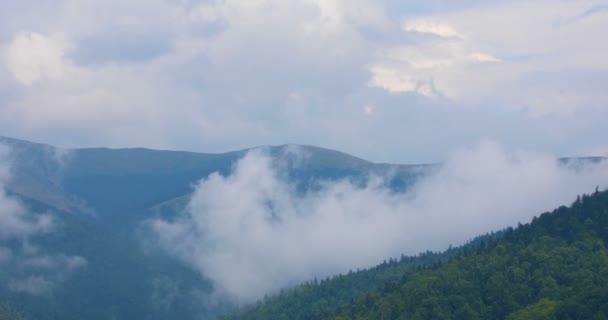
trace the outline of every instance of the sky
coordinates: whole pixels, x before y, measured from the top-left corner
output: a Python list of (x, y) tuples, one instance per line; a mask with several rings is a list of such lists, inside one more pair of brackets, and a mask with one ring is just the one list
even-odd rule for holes
[(249, 0), (148, 0), (118, 1), (33, 0), (16, 1), (0, 0), (3, 9), (0, 13), (0, 134), (67, 147), (103, 146), (220, 152), (260, 145), (305, 144), (336, 149), (378, 162), (421, 163), (444, 161), (457, 148), (474, 146), (485, 139), (497, 141), (508, 148), (531, 150), (558, 156), (608, 155), (608, 143), (604, 140), (608, 108), (608, 59), (608, 42), (603, 40), (608, 29), (608, 0), (423, 1), (419, 0)]

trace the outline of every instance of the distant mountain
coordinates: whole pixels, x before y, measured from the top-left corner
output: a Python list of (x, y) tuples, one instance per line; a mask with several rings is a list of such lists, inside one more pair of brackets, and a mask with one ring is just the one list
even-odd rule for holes
[[(0, 136), (0, 142), (9, 146), (12, 151), (14, 167), (13, 178), (8, 188), (17, 193), (65, 211), (89, 214), (91, 218), (104, 224), (130, 232), (147, 210), (166, 202), (181, 198), (190, 194), (194, 183), (214, 172), (228, 174), (236, 161), (243, 157), (250, 149), (217, 154), (154, 150), (138, 148), (126, 149), (93, 148), (77, 149), (65, 149)], [(433, 169), (432, 165), (407, 165), (377, 164), (332, 150), (308, 146), (285, 145), (281, 146), (253, 148), (262, 150), (287, 164), (288, 175), (295, 183), (304, 188), (311, 180), (344, 179), (364, 179), (371, 174), (384, 174), (391, 172), (393, 177), (389, 184), (396, 189), (404, 189), (418, 177)]]
[[(147, 253), (139, 243), (117, 235), (112, 231), (82, 219), (77, 215), (57, 210), (37, 201), (20, 197), (20, 201), (27, 209), (31, 217), (46, 215), (52, 216), (55, 227), (51, 232), (37, 234), (28, 238), (26, 244), (16, 241), (0, 242), (0, 246), (11, 248), (13, 253), (10, 261), (3, 263), (0, 273), (0, 306), (7, 305), (27, 319), (60, 319), (64, 320), (97, 319), (165, 319), (176, 317), (182, 319), (195, 319), (199, 317), (213, 315), (229, 307), (220, 303), (212, 306), (201, 304), (202, 299), (212, 292), (211, 284), (200, 274), (178, 263), (172, 258), (155, 253)], [(24, 284), (34, 286), (16, 290), (10, 286), (17, 280), (25, 280)], [(73, 262), (80, 262), (84, 265), (78, 268)], [(35, 290), (50, 290), (39, 293)]]
[[(29, 319), (196, 319), (214, 316), (228, 309), (229, 305), (221, 301), (210, 302), (211, 284), (200, 274), (141, 241), (146, 239), (134, 235), (141, 222), (153, 217), (169, 218), (179, 214), (188, 202), (194, 183), (214, 172), (229, 174), (236, 162), (252, 149), (216, 154), (140, 149), (109, 149), (105, 148), (65, 149), (0, 136), (0, 142), (11, 149), (12, 178), (5, 187), (11, 196), (17, 198), (27, 209), (32, 219), (41, 215), (51, 215), (56, 226), (53, 232), (37, 234), (29, 238), (26, 243), (0, 240), (0, 248), (7, 247), (15, 253), (35, 249), (36, 255), (13, 259), (0, 270), (0, 305), (7, 305)], [(371, 174), (392, 173), (391, 187), (402, 190), (434, 166), (409, 166), (372, 163), (340, 152), (316, 147), (286, 145), (259, 148), (282, 163), (290, 180), (301, 189), (309, 188), (316, 180), (349, 179), (362, 182)], [(16, 292), (8, 286), (15, 278), (30, 281), (19, 285), (53, 285), (52, 294), (35, 294), (26, 287), (18, 287), (24, 292)], [(65, 276), (59, 269), (68, 267), (53, 260), (70, 261), (73, 256), (87, 265)]]

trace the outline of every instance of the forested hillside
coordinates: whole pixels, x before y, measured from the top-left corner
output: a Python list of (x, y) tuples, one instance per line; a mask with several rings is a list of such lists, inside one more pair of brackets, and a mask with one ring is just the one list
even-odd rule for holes
[(249, 320), (260, 319), (317, 319), (326, 317), (339, 307), (347, 305), (355, 300), (380, 288), (387, 282), (399, 280), (404, 274), (418, 270), (423, 267), (435, 265), (447, 262), (450, 258), (464, 253), (475, 248), (481, 243), (500, 237), (502, 232), (485, 235), (478, 237), (461, 247), (451, 248), (443, 252), (434, 252), (428, 251), (415, 256), (403, 256), (399, 259), (390, 259), (370, 269), (352, 271), (346, 274), (326, 278), (321, 280), (315, 279), (290, 289), (284, 290), (278, 295), (267, 297), (261, 302), (237, 310), (221, 318), (227, 320), (245, 319)]
[[(608, 319), (608, 199), (608, 191), (582, 196), (570, 208), (562, 207), (533, 219), (531, 223), (508, 229), (498, 235), (481, 237), (472, 243), (458, 249), (451, 249), (442, 254), (425, 253), (417, 257), (405, 257), (398, 261), (390, 261), (372, 269), (319, 281), (310, 282), (232, 314), (223, 319), (329, 319), (333, 320), (362, 319)], [(381, 287), (371, 293), (366, 293), (373, 290), (375, 286)]]
[(337, 311), (327, 319), (508, 319), (608, 319), (608, 192), (604, 191), (580, 198), (569, 208), (563, 207), (534, 219), (531, 223), (507, 230), (502, 239), (483, 244), (477, 251), (451, 259), (448, 263), (405, 275), (400, 281), (387, 283), (383, 288)]

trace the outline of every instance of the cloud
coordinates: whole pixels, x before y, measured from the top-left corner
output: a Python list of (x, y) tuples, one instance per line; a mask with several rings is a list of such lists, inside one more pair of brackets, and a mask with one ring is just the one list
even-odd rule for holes
[[(591, 108), (605, 104), (598, 89), (589, 90), (589, 85), (596, 81), (589, 78), (579, 83), (587, 83), (587, 86), (561, 87), (547, 83), (556, 79), (565, 79), (576, 70), (587, 70), (589, 76), (593, 73), (606, 73), (608, 65), (597, 53), (607, 50), (607, 45), (575, 40), (576, 44), (570, 39), (585, 39), (601, 37), (599, 33), (607, 20), (594, 15), (585, 15), (585, 19), (575, 23), (556, 26), (556, 22), (572, 16), (572, 12), (594, 12), (603, 5), (572, 1), (540, 1), (514, 1), (507, 3), (493, 3), (482, 6), (473, 5), (469, 7), (406, 19), (403, 31), (435, 35), (435, 37), (418, 37), (413, 41), (405, 41), (400, 45), (396, 43), (379, 51), (376, 62), (369, 68), (374, 80), (369, 84), (388, 83), (382, 87), (392, 92), (397, 91), (396, 87), (389, 85), (395, 78), (406, 79), (411, 83), (433, 83), (437, 94), (468, 105), (482, 104), (487, 106), (499, 104), (516, 108), (526, 108), (532, 118), (554, 113), (571, 115), (579, 108)], [(402, 86), (398, 92), (417, 92), (410, 86)], [(377, 70), (391, 69), (390, 77), (383, 77)], [(568, 97), (554, 98), (561, 91), (568, 91)]]
[[(33, 238), (38, 235), (55, 231), (55, 224), (50, 214), (46, 213), (31, 214), (21, 201), (8, 193), (5, 187), (11, 178), (11, 149), (0, 143), (0, 267), (0, 273), (9, 281), (5, 284), (8, 289), (15, 292), (33, 295), (40, 295), (49, 293), (55, 285), (59, 284), (73, 272), (87, 266), (88, 262), (85, 258), (78, 256), (68, 256), (61, 254), (52, 255), (45, 253), (41, 247), (32, 244)], [(68, 154), (58, 154), (58, 159), (64, 158)]]
[(384, 65), (374, 65), (370, 70), (373, 75), (368, 84), (369, 86), (382, 88), (390, 92), (396, 93), (403, 92), (415, 92), (426, 96), (430, 96), (434, 94), (433, 82), (429, 79), (417, 78)]
[(2, 144), (0, 144), (0, 221), (3, 221), (0, 225), (0, 240), (5, 240), (15, 238), (20, 239), (24, 239), (37, 233), (49, 231), (52, 227), (53, 223), (51, 217), (47, 215), (43, 215), (35, 217), (30, 217), (27, 211), (18, 200), (6, 193), (5, 187), (7, 182), (10, 178), (10, 149)]
[(65, 37), (59, 34), (48, 36), (39, 33), (31, 32), (24, 32), (16, 35), (4, 54), (5, 61), (16, 80), (25, 85), (29, 86), (42, 79), (57, 79), (66, 75), (70, 67), (69, 63), (65, 60), (65, 56), (68, 51), (70, 46)]
[[(99, 1), (13, 2), (0, 13), (0, 134), (71, 147), (94, 146), (162, 148), (217, 152), (259, 145), (294, 143), (326, 146), (380, 161), (407, 162), (443, 159), (452, 146), (480, 139), (506, 119), (511, 121), (492, 137), (506, 142), (526, 132), (533, 132), (526, 140), (545, 151), (572, 154), (580, 150), (576, 141), (588, 139), (603, 143), (598, 136), (590, 136), (584, 130), (601, 131), (608, 98), (602, 85), (607, 79), (606, 43), (600, 40), (606, 27), (605, 1), (531, 1), (487, 2), (409, 1), (405, 2), (358, 0), (237, 1), (191, 0), (186, 1), (142, 0), (128, 1)], [(397, 147), (404, 137), (419, 136), (422, 131), (427, 139), (439, 141), (430, 159), (427, 145), (413, 141), (407, 151)], [(436, 130), (430, 123), (409, 121), (422, 118), (448, 124), (455, 117), (460, 120)], [(374, 104), (374, 118), (361, 113), (362, 104)], [(562, 26), (558, 22), (582, 14), (584, 18)], [(566, 126), (573, 135), (560, 135)], [(471, 117), (468, 110), (476, 110), (477, 116)]]
[(451, 26), (447, 24), (439, 22), (424, 20), (412, 20), (414, 21), (409, 21), (404, 24), (403, 28), (405, 31), (412, 32), (428, 33), (436, 35), (440, 37), (453, 37), (462, 38), (463, 36), (459, 33)]
[(42, 247), (35, 245), (29, 239), (22, 242), (20, 246), (13, 246), (13, 249), (8, 249), (9, 259), (4, 263), (2, 272), (6, 274), (2, 275), (8, 279), (7, 288), (14, 292), (37, 296), (51, 293), (55, 288), (59, 286), (75, 272), (88, 266), (88, 261), (84, 258), (80, 256), (70, 256), (62, 254), (57, 254), (51, 255), (46, 253)]
[(476, 147), (455, 152), (437, 173), (426, 177), (404, 194), (394, 192), (384, 187), (383, 177), (370, 177), (366, 186), (360, 186), (349, 181), (321, 182), (318, 188), (303, 194), (296, 192), (294, 185), (287, 180), (274, 159), (259, 151), (252, 151), (239, 161), (230, 175), (222, 176), (216, 173), (199, 182), (185, 213), (174, 221), (155, 220), (150, 223), (163, 247), (212, 280), (218, 293), (242, 302), (249, 302), (287, 286), (308, 279), (346, 272), (350, 269), (368, 267), (403, 253), (412, 254), (428, 249), (437, 250), (445, 249), (450, 244), (460, 244), (479, 234), (528, 221), (535, 215), (572, 201), (577, 194), (593, 191), (596, 186), (606, 187), (608, 179), (608, 163), (588, 164), (579, 172), (559, 165), (553, 157), (519, 151), (507, 151), (496, 143), (484, 142)]
[(501, 60), (491, 55), (477, 52), (471, 54), (471, 58), (472, 58), (477, 61), (482, 62), (500, 62)]

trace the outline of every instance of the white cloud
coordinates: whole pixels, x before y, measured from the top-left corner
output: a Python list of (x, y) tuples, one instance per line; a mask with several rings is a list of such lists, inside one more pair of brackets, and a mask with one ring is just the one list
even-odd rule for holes
[[(608, 72), (608, 65), (600, 53), (608, 50), (605, 42), (588, 40), (602, 38), (601, 30), (608, 27), (608, 21), (600, 15), (586, 15), (569, 24), (562, 24), (558, 21), (583, 14), (593, 7), (591, 3), (580, 1), (518, 1), (474, 6), (407, 20), (402, 29), (437, 35), (439, 37), (420, 39), (379, 51), (378, 58), (371, 69), (372, 79), (380, 77), (377, 72), (379, 66), (393, 70), (394, 78), (407, 78), (414, 82), (432, 80), (438, 93), (464, 105), (499, 103), (517, 108), (526, 108), (533, 117), (554, 113), (570, 115), (578, 109), (604, 105), (607, 99), (601, 94), (587, 79), (588, 86), (576, 85), (559, 89), (547, 83), (560, 78), (567, 79), (570, 73), (589, 72), (589, 78), (593, 79), (593, 74)], [(562, 90), (568, 91), (568, 96), (555, 99), (556, 93)], [(385, 85), (388, 91), (394, 91), (395, 86)], [(403, 86), (399, 91), (414, 91)], [(382, 82), (391, 83), (390, 78)]]
[(477, 52), (471, 54), (471, 58), (477, 61), (482, 62), (500, 62), (500, 59), (497, 58), (491, 55)]
[(42, 215), (32, 219), (27, 216), (27, 211), (18, 200), (10, 196), (6, 193), (5, 186), (10, 176), (10, 152), (8, 147), (0, 144), (0, 221), (3, 221), (0, 225), (0, 240), (4, 240), (14, 238), (23, 239), (40, 232), (46, 232), (52, 228), (52, 219), (47, 215)]
[(416, 92), (423, 95), (428, 96), (432, 95), (433, 93), (432, 83), (430, 79), (416, 78), (392, 68), (384, 65), (376, 65), (371, 67), (372, 76), (367, 85), (374, 87), (380, 87), (386, 90), (394, 93), (403, 92)]
[[(401, 126), (408, 119), (433, 117), (446, 122), (455, 115), (467, 123), (452, 128), (444, 147), (437, 147), (433, 159), (442, 159), (459, 138), (477, 139), (486, 133), (481, 130), (472, 138), (468, 128), (479, 128), (501, 116), (511, 114), (509, 129), (496, 134), (505, 141), (520, 133), (523, 125), (529, 132), (544, 126), (548, 129), (534, 136), (538, 147), (572, 154), (571, 140), (552, 141), (553, 132), (571, 125), (601, 129), (601, 113), (608, 100), (601, 84), (606, 82), (608, 67), (603, 53), (607, 50), (601, 31), (606, 29), (604, 1), (556, 1), (548, 0), (457, 4), (425, 5), (424, 15), (391, 1), (345, 0), (186, 1), (144, 0), (127, 1), (110, 0), (104, 1), (60, 1), (33, 11), (31, 2), (11, 3), (0, 15), (1, 62), (0, 69), (0, 125), (4, 134), (71, 147), (101, 145), (116, 147), (137, 146), (208, 151), (222, 151), (255, 145), (293, 142), (331, 147), (376, 159), (381, 152), (384, 161), (427, 161), (428, 148), (421, 143), (407, 152), (397, 149), (395, 136), (411, 136), (424, 130), (438, 138), (439, 130), (429, 130), (425, 122)], [(376, 122), (361, 116), (361, 104), (369, 102), (377, 106)], [(479, 110), (478, 117), (466, 117), (463, 106)], [(580, 112), (596, 113), (590, 123)], [(576, 139), (588, 136), (575, 130)], [(548, 120), (547, 114), (565, 117)], [(297, 92), (297, 99), (285, 98)]]
[(411, 32), (430, 33), (442, 37), (452, 37), (463, 38), (463, 36), (459, 33), (451, 26), (447, 24), (439, 22), (426, 20), (415, 20), (411, 21), (407, 21), (402, 28), (406, 31)]
[(387, 21), (382, 2), (365, 0), (348, 1), (342, 0), (308, 0), (303, 3), (311, 3), (317, 7), (319, 15), (315, 18), (304, 23), (304, 30), (308, 32), (318, 32), (322, 34), (334, 34), (347, 31), (353, 27), (378, 27), (383, 28), (387, 26)]
[(70, 44), (64, 36), (60, 34), (56, 34), (48, 36), (39, 33), (31, 32), (23, 32), (16, 35), (13, 40), (5, 50), (4, 55), (5, 62), (12, 73), (16, 80), (25, 85), (31, 85), (40, 80), (47, 79), (57, 79), (66, 75), (71, 67), (65, 56), (70, 48)]
[(299, 195), (270, 158), (259, 151), (251, 152), (237, 163), (232, 174), (228, 176), (213, 174), (199, 183), (184, 216), (172, 222), (156, 220), (151, 223), (163, 247), (212, 279), (218, 292), (241, 302), (247, 302), (297, 282), (373, 265), (388, 257), (416, 253), (426, 249), (437, 250), (444, 249), (450, 244), (459, 244), (479, 234), (530, 220), (533, 216), (567, 203), (580, 193), (593, 191), (596, 185), (606, 188), (608, 179), (608, 163), (590, 165), (578, 173), (560, 166), (553, 157), (522, 152), (508, 152), (495, 143), (485, 142), (477, 147), (456, 152), (437, 173), (424, 179), (405, 194), (394, 193), (383, 186), (381, 177), (372, 177), (365, 188), (346, 181), (324, 182), (318, 190)]

